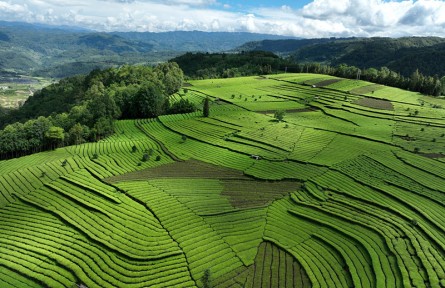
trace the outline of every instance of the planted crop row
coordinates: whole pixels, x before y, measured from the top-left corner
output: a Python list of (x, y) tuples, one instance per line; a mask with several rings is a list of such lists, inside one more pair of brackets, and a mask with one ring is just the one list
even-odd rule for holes
[[(4, 224), (2, 234), (6, 238), (0, 237), (0, 242), (10, 249), (17, 249), (30, 257), (38, 254), (49, 255), (54, 261), (45, 269), (57, 271), (72, 271), (81, 282), (89, 286), (112, 287), (120, 286), (131, 287), (144, 287), (148, 285), (159, 285), (165, 287), (191, 284), (190, 277), (186, 268), (185, 260), (182, 255), (168, 257), (162, 260), (150, 261), (133, 261), (103, 248), (105, 247), (87, 239), (70, 228), (63, 225), (54, 216), (24, 205), (9, 208), (7, 214), (2, 213), (1, 217)], [(17, 219), (16, 214), (26, 210), (28, 217), (34, 217), (40, 221), (34, 221), (25, 227), (21, 224), (28, 219)], [(64, 286), (71, 286), (75, 280), (71, 275), (69, 281), (64, 282)], [(47, 281), (42, 281), (48, 287), (60, 287)], [(28, 273), (32, 277), (37, 277), (32, 273)]]
[(181, 139), (181, 135), (164, 128), (160, 122), (154, 121), (150, 121), (150, 122), (142, 124), (143, 129), (145, 129), (164, 144), (170, 152), (171, 152), (182, 159), (186, 159), (193, 158), (217, 165), (232, 168), (243, 171), (250, 166), (253, 161), (249, 156), (230, 151), (226, 149), (207, 144), (191, 139), (184, 141)]
[(247, 280), (245, 287), (311, 287), (312, 285), (308, 278), (305, 270), (301, 267), (299, 262), (290, 255), (272, 243), (268, 242), (263, 242), (259, 247), (257, 256), (253, 268), (253, 272)]
[(289, 156), (290, 159), (294, 159), (302, 161), (308, 161), (314, 157), (330, 144), (332, 142), (336, 135), (335, 133), (319, 130), (308, 128), (304, 128), (303, 132), (296, 143), (292, 153)]
[(259, 146), (258, 144), (246, 141), (226, 141), (225, 138), (234, 139), (230, 136), (236, 132), (236, 130), (204, 124), (202, 122), (192, 119), (194, 120), (163, 122), (166, 126), (179, 134), (185, 135), (206, 143), (220, 147), (251, 155), (260, 155), (264, 157), (273, 158), (280, 157), (274, 149), (273, 147), (268, 148)]
[(261, 209), (256, 209), (206, 216), (204, 217), (205, 221), (210, 224), (215, 231), (227, 242), (241, 259), (245, 266), (253, 264), (259, 244), (261, 243), (265, 224), (265, 208)]
[(224, 187), (221, 181), (213, 179), (189, 179), (171, 178), (169, 179), (158, 179), (150, 180), (149, 183), (164, 191), (168, 194), (176, 198), (177, 200), (190, 209), (197, 215), (205, 215), (233, 211), (234, 209), (227, 198), (221, 195)]
[[(385, 193), (374, 191), (365, 191), (367, 187), (355, 188), (360, 186), (353, 181), (348, 180), (340, 174), (326, 173), (323, 177), (317, 178), (317, 183), (325, 183), (336, 189), (340, 189), (342, 195), (351, 195), (355, 199), (360, 199), (360, 203), (355, 201), (350, 209), (356, 210), (360, 207), (367, 212), (357, 213), (353, 219), (363, 219), (364, 225), (370, 225), (376, 216), (383, 222), (373, 226), (382, 231), (382, 234), (388, 233), (386, 237), (388, 245), (394, 251), (398, 261), (394, 265), (402, 270), (402, 275), (405, 283), (409, 282), (408, 277), (419, 283), (424, 276), (418, 274), (418, 269), (423, 269), (428, 276), (428, 280), (434, 287), (443, 276), (443, 268), (444, 264), (443, 257), (443, 232), (438, 231), (438, 222), (425, 213), (432, 214), (438, 209), (429, 203), (428, 207), (423, 207), (424, 201), (416, 197), (414, 199), (401, 189), (386, 187)], [(322, 180), (329, 174), (337, 176), (328, 181)], [(341, 212), (349, 210), (344, 208), (336, 210)], [(338, 198), (334, 192), (334, 200)], [(345, 203), (343, 196), (341, 203)], [(358, 193), (361, 189), (363, 192)]]
[(144, 202), (156, 214), (163, 226), (167, 229), (174, 240), (177, 241), (180, 247), (184, 252), (186, 256), (192, 276), (199, 283), (205, 269), (210, 269), (212, 274), (216, 277), (220, 276), (242, 265), (241, 261), (236, 255), (230, 247), (202, 218), (198, 216), (174, 197), (154, 186), (146, 182), (126, 182), (118, 185), (127, 190), (129, 194)]
[(328, 169), (310, 164), (305, 164), (294, 162), (288, 161), (284, 162), (275, 162), (264, 160), (259, 160), (250, 167), (244, 171), (246, 175), (250, 175), (258, 178), (270, 180), (278, 180), (289, 179), (306, 180), (312, 177), (314, 177), (323, 173)]
[[(139, 259), (145, 259), (156, 258), (170, 254), (175, 251), (175, 245), (168, 236), (167, 233), (151, 215), (139, 205), (127, 202), (118, 205), (107, 201), (103, 201), (94, 194), (64, 182), (53, 183), (50, 187), (40, 189), (30, 195), (22, 196), (23, 200), (38, 206), (47, 211), (55, 214), (92, 238), (106, 246), (125, 255)], [(152, 245), (157, 242), (160, 245)]]

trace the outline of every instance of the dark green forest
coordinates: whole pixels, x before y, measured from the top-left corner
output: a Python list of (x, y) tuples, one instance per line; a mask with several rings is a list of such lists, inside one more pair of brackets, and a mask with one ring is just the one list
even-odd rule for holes
[(279, 57), (273, 53), (262, 51), (250, 51), (252, 52), (230, 53), (192, 53), (190, 52), (172, 59), (171, 61), (177, 63), (184, 72), (187, 78), (196, 79), (227, 78), (255, 75), (261, 75), (275, 73), (280, 71), (287, 65), (292, 65), (291, 61)]
[(392, 71), (396, 71), (405, 77), (409, 77), (417, 70), (425, 76), (445, 75), (445, 39), (437, 37), (408, 37), (396, 38), (375, 37), (371, 38), (345, 38), (311, 39), (266, 40), (247, 43), (237, 48), (237, 51), (268, 51), (284, 55), (291, 56), (294, 62), (305, 64), (314, 62), (326, 65), (336, 66), (344, 64), (362, 69), (386, 67)]
[(196, 108), (186, 100), (182, 100), (170, 105), (169, 96), (178, 91), (183, 86), (183, 73), (176, 63), (169, 62), (160, 64), (153, 68), (148, 66), (132, 66), (126, 65), (119, 68), (110, 68), (103, 70), (95, 70), (86, 75), (80, 75), (64, 79), (39, 91), (20, 108), (0, 117), (0, 126), (4, 128), (0, 132), (0, 159), (11, 158), (68, 145), (78, 144), (90, 141), (96, 141), (113, 133), (113, 121), (117, 119), (130, 119), (155, 117), (162, 114), (191, 112)]

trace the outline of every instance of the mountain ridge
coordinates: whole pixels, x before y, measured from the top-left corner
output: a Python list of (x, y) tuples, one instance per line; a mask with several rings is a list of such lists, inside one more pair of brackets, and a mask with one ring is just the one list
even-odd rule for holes
[[(407, 37), (395, 38), (383, 37), (361, 38), (352, 37), (352, 38), (301, 39), (282, 41), (266, 41), (268, 40), (247, 43), (234, 50), (239, 51), (263, 50), (288, 56), (299, 63), (317, 62), (334, 66), (341, 64), (346, 64), (351, 66), (355, 66), (361, 69), (372, 68), (387, 67), (392, 70), (400, 72), (403, 76), (409, 76), (418, 69), (422, 73), (428, 75), (445, 75), (445, 65), (439, 65), (445, 63), (445, 38), (435, 37)], [(283, 49), (283, 41), (286, 45), (287, 49)]]
[(241, 32), (206, 32), (196, 31), (148, 32), (100, 32), (68, 27), (41, 25), (17, 22), (10, 22), (0, 21), (0, 58), (4, 60), (0, 64), (0, 71), (13, 71), (27, 75), (61, 78), (86, 73), (94, 69), (100, 69), (127, 64), (153, 64), (166, 61), (185, 52), (219, 52), (231, 50), (248, 41), (271, 39), (283, 39), (289, 37)]

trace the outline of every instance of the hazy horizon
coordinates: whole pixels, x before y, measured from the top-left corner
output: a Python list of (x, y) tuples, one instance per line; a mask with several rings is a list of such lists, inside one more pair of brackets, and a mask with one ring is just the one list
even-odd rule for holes
[(169, 0), (165, 1), (153, 0), (57, 0), (16, 0), (14, 1), (0, 1), (0, 20), (55, 25), (73, 26), (96, 31), (111, 32), (157, 32), (180, 31), (229, 32), (248, 32), (310, 38), (326, 37), (381, 36), (393, 37), (410, 36), (445, 36), (445, 1), (433, 0), (404, 1), (358, 0), (273, 1), (269, 0), (256, 1), (246, 0), (242, 1), (224, 0)]

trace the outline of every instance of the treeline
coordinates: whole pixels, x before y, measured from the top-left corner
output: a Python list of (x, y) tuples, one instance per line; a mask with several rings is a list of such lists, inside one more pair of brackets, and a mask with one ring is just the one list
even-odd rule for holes
[(117, 119), (142, 118), (155, 117), (162, 114), (189, 112), (194, 110), (194, 106), (186, 100), (182, 100), (170, 105), (169, 96), (178, 91), (183, 85), (183, 73), (176, 63), (164, 63), (153, 68), (146, 66), (128, 66), (93, 71), (87, 75), (68, 78), (44, 88), (29, 99), (20, 109), (2, 117), (3, 130), (0, 130), (0, 158), (4, 159), (21, 156), (67, 145), (80, 144), (89, 141), (96, 141), (113, 133), (113, 122)]
[(336, 66), (323, 65), (318, 63), (309, 63), (305, 64), (297, 64), (287, 67), (287, 71), (301, 73), (306, 72), (311, 73), (324, 74), (346, 78), (353, 79), (359, 79), (371, 82), (399, 88), (411, 91), (419, 92), (423, 94), (435, 96), (445, 95), (445, 76), (440, 78), (439, 76), (425, 76), (417, 70), (408, 77), (403, 76), (399, 73), (391, 70), (386, 67), (383, 67), (379, 69), (371, 68), (362, 70), (354, 66), (350, 66), (343, 64)]
[(231, 54), (217, 53), (187, 53), (172, 60), (178, 64), (184, 72), (187, 78), (196, 79), (226, 78), (288, 72), (299, 73), (311, 73), (324, 74), (352, 79), (359, 79), (389, 86), (396, 87), (429, 95), (437, 96), (445, 94), (445, 77), (433, 76), (428, 76), (424, 75), (417, 70), (409, 77), (404, 76), (385, 67), (379, 69), (371, 68), (362, 70), (354, 66), (343, 64), (336, 66), (317, 63), (295, 63), (293, 58), (281, 58), (272, 52), (258, 51), (252, 51)]
[(271, 52), (259, 51), (249, 51), (251, 52), (231, 53), (188, 53), (170, 60), (177, 63), (188, 78), (197, 79), (231, 78), (234, 77), (269, 74), (278, 72), (283, 67), (291, 63), (289, 60), (281, 58)]

